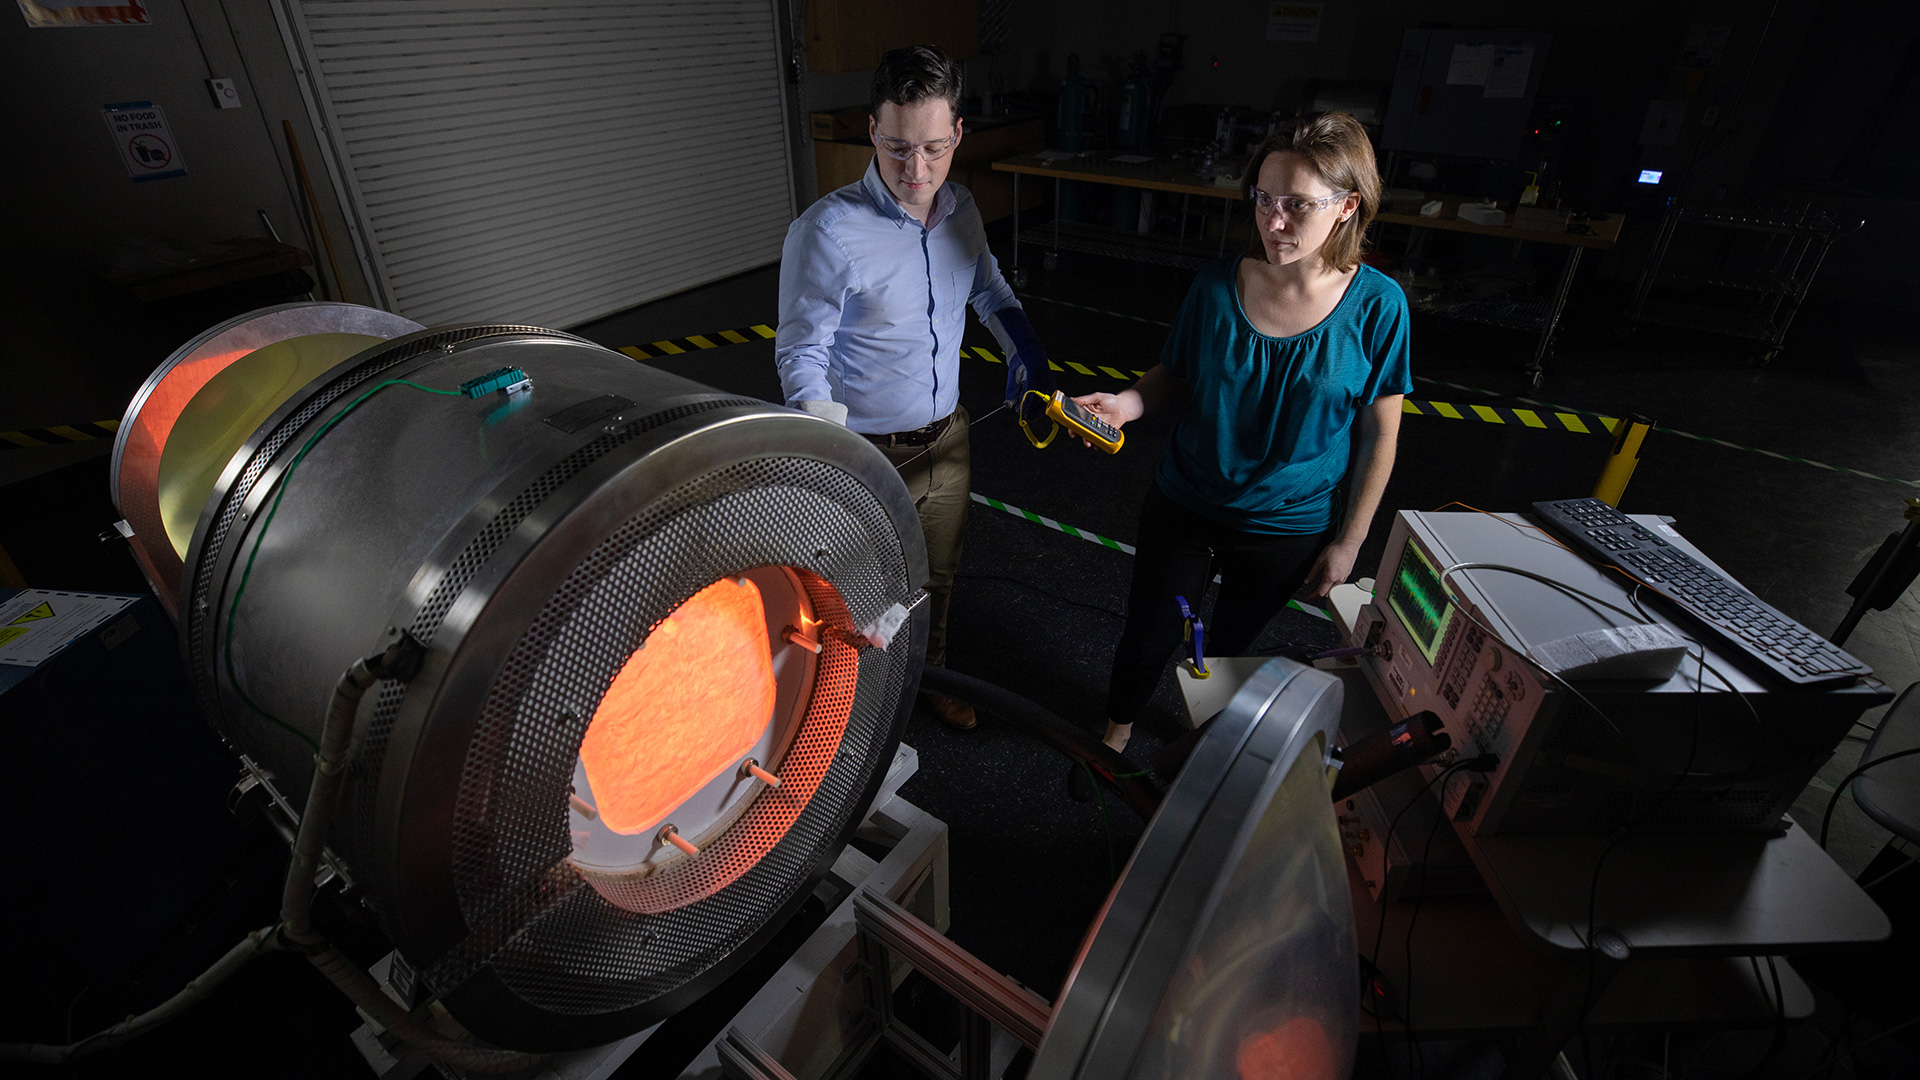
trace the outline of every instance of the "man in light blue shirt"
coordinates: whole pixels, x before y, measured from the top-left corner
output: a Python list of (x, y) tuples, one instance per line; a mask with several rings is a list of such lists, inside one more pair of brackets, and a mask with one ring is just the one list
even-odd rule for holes
[[(775, 356), (787, 405), (845, 424), (870, 439), (898, 466), (920, 513), (928, 550), (930, 621), (927, 661), (944, 665), (947, 615), (954, 574), (960, 559), (970, 492), (968, 416), (958, 402), (959, 351), (968, 303), (997, 339), (1008, 360), (1007, 401), (1020, 406), (1029, 388), (1051, 395), (1054, 386), (1045, 353), (987, 246), (983, 224), (970, 192), (944, 181), (962, 134), (956, 108), (961, 94), (961, 66), (933, 46), (888, 52), (874, 74), (870, 134), (878, 152), (862, 180), (823, 196), (791, 225), (783, 250)], [(936, 715), (954, 727), (974, 727), (973, 709), (964, 702), (929, 694)]]

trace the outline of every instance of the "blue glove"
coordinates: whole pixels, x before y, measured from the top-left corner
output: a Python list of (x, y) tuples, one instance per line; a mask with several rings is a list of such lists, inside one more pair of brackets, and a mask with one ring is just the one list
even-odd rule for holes
[(1029, 391), (1038, 392), (1050, 400), (1056, 388), (1047, 355), (1023, 309), (1015, 304), (995, 312), (989, 323), (989, 329), (995, 329), (1007, 356), (1006, 405), (1015, 407), (1034, 424), (1044, 419), (1045, 403), (1026, 396)]

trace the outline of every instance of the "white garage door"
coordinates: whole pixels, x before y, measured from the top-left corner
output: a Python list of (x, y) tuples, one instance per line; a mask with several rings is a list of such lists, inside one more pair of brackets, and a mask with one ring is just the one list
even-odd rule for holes
[(565, 327), (776, 260), (794, 210), (774, 0), (288, 0), (284, 16), (297, 69), (305, 69), (317, 123), (327, 131), (335, 178), (350, 206), (361, 256), (389, 309), (430, 326), (477, 319)]

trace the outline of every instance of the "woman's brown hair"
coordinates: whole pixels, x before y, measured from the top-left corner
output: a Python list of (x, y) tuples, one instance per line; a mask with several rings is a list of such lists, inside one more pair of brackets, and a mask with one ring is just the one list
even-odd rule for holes
[[(1374, 154), (1365, 129), (1347, 113), (1330, 112), (1296, 117), (1290, 125), (1284, 125), (1261, 142), (1251, 156), (1241, 182), (1242, 195), (1250, 198), (1265, 160), (1274, 153), (1292, 152), (1306, 159), (1318, 175), (1331, 189), (1356, 193), (1360, 199), (1359, 209), (1345, 221), (1337, 223), (1320, 252), (1329, 267), (1345, 272), (1358, 264), (1362, 255), (1365, 231), (1380, 207), (1381, 183)], [(1264, 246), (1256, 230), (1246, 254), (1265, 259)]]

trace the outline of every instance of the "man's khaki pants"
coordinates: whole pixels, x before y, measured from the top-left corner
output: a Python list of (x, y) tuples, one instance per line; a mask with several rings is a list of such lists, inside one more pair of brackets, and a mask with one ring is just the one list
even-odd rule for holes
[(970, 498), (970, 462), (969, 417), (964, 407), (956, 407), (951, 421), (931, 445), (878, 447), (896, 465), (919, 514), (928, 554), (929, 578), (925, 586), (928, 594), (930, 623), (926, 658), (929, 663), (944, 667), (946, 659), (947, 619), (954, 578), (961, 556)]

